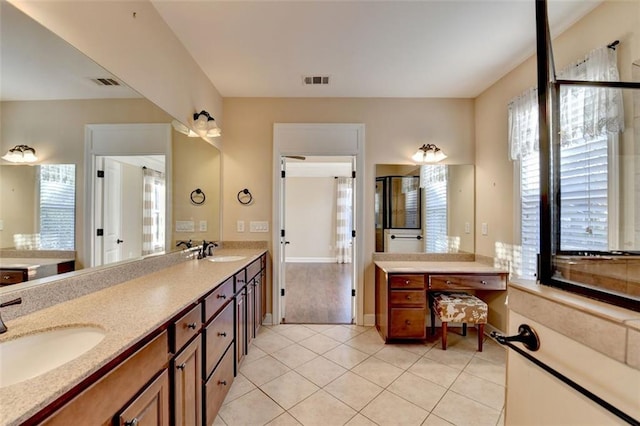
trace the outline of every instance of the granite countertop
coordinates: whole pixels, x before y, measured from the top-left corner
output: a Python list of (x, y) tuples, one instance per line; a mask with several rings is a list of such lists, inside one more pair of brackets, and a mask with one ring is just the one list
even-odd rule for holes
[(243, 255), (246, 259), (230, 262), (211, 262), (205, 259), (185, 261), (150, 274), (34, 312), (7, 322), (8, 331), (0, 336), (0, 342), (21, 336), (62, 327), (91, 326), (100, 328), (106, 332), (106, 336), (97, 346), (75, 359), (55, 369), (37, 377), (5, 387), (0, 389), (0, 425), (18, 425), (61, 396), (84, 379), (132, 346), (189, 305), (195, 302), (226, 279), (265, 253), (265, 249), (221, 249), (216, 251), (216, 255)]
[(507, 273), (507, 271), (480, 262), (462, 261), (433, 262), (429, 261), (375, 261), (374, 263), (386, 273)]
[(72, 257), (68, 258), (17, 258), (5, 257), (0, 259), (0, 268), (13, 269), (31, 269), (36, 268), (41, 266), (54, 265), (66, 262), (76, 260)]

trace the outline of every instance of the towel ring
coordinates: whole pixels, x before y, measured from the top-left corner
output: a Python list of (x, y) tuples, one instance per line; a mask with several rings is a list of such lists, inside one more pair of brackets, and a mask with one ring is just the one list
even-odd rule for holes
[(249, 190), (246, 188), (238, 192), (237, 197), (238, 201), (242, 204), (244, 205), (248, 205), (253, 201), (253, 197)]
[(206, 199), (206, 197), (204, 193), (200, 188), (196, 188), (195, 190), (191, 192), (190, 197), (192, 203), (196, 205), (200, 205), (204, 203)]

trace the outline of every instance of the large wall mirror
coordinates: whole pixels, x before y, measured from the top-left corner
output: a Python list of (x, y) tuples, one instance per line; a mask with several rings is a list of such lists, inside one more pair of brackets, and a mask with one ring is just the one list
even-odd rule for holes
[(474, 253), (475, 248), (474, 241), (475, 192), (474, 165), (424, 165), (426, 166), (378, 164), (376, 168), (375, 217), (376, 252), (413, 253), (417, 252), (434, 253)]
[[(1, 83), (0, 156), (16, 145), (29, 145), (36, 150), (38, 161), (33, 165), (15, 165), (0, 159), (0, 248), (4, 252), (17, 249), (42, 250), (46, 249), (69, 250), (76, 259), (76, 269), (122, 260), (135, 259), (149, 253), (175, 250), (177, 240), (220, 240), (220, 151), (200, 138), (190, 138), (172, 129), (173, 118), (57, 36), (5, 1), (0, 10)], [(97, 230), (91, 229), (95, 216), (94, 207), (88, 198), (94, 189), (89, 171), (97, 162), (122, 169), (121, 196), (126, 200), (136, 200), (133, 206), (128, 204), (126, 218), (117, 231), (116, 240), (132, 243), (120, 255), (95, 262), (91, 260), (92, 240), (86, 236), (95, 234)], [(163, 125), (168, 135), (166, 153), (151, 149), (146, 155), (132, 155), (114, 149), (100, 156), (87, 153), (88, 128), (102, 126)], [(155, 207), (146, 218), (142, 209), (146, 170), (157, 172), (150, 180), (159, 184), (151, 187), (155, 196), (164, 191), (166, 205), (162, 205), (162, 197), (156, 197)], [(65, 213), (49, 214), (48, 220), (59, 218), (59, 222), (46, 222), (46, 200), (61, 194), (66, 195)], [(190, 195), (197, 188), (206, 194), (206, 202), (198, 206), (190, 202)], [(194, 223), (193, 229), (185, 228), (179, 233), (173, 225), (176, 221)], [(143, 229), (149, 219), (158, 225), (146, 235)], [(54, 234), (58, 230), (63, 234), (60, 242)], [(152, 244), (144, 245), (151, 235)], [(160, 183), (159, 174), (163, 175), (164, 183)], [(103, 224), (111, 223), (107, 216)]]

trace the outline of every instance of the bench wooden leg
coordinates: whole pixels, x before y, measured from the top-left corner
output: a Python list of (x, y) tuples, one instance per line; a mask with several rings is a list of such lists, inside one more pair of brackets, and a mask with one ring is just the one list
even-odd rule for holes
[(462, 336), (466, 336), (467, 334), (467, 323), (463, 323), (462, 326)]
[(442, 322), (442, 349), (445, 350), (447, 349), (447, 322)]
[(482, 353), (483, 347), (484, 327), (484, 323), (479, 323), (481, 324), (477, 324), (478, 342), (478, 351)]

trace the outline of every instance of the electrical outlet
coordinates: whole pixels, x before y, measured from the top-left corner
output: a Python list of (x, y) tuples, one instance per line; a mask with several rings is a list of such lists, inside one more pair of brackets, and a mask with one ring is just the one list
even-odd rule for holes
[(0, 220), (0, 231), (3, 230), (4, 226), (3, 225), (3, 220)]
[(195, 228), (194, 221), (176, 221), (176, 232), (194, 232)]
[(268, 221), (250, 221), (250, 232), (257, 233), (265, 233), (269, 231)]
[(488, 224), (486, 223), (482, 223), (481, 228), (482, 235), (486, 236), (487, 234), (488, 236)]
[(207, 230), (207, 221), (205, 220), (200, 220), (199, 223), (199, 231), (202, 232), (206, 232)]
[(242, 220), (238, 220), (237, 223), (237, 232), (241, 233), (244, 232), (245, 232), (245, 222)]

